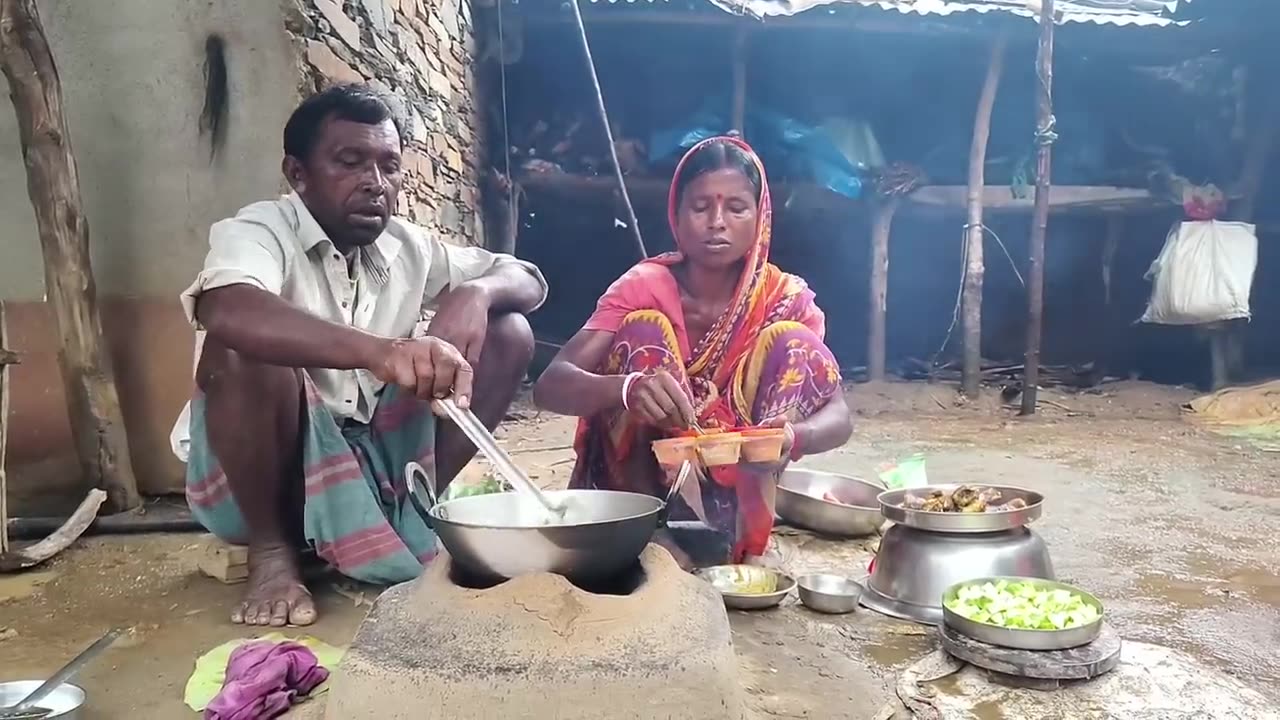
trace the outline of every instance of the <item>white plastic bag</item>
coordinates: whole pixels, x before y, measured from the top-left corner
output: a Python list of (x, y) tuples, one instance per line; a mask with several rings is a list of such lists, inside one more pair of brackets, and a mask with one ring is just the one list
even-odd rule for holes
[(1249, 297), (1257, 260), (1257, 240), (1254, 225), (1240, 222), (1196, 221), (1180, 223), (1172, 229), (1160, 254), (1152, 264), (1145, 278), (1154, 281), (1150, 302), (1140, 322), (1170, 325), (1191, 325), (1250, 317)]

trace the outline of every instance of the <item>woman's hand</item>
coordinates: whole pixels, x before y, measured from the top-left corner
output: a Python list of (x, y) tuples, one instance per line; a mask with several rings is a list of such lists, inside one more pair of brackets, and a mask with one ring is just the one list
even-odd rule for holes
[(640, 422), (650, 426), (666, 429), (686, 429), (692, 426), (696, 421), (691, 401), (677, 380), (664, 370), (659, 369), (655, 374), (641, 376), (633, 381), (627, 389), (624, 404), (632, 415)]

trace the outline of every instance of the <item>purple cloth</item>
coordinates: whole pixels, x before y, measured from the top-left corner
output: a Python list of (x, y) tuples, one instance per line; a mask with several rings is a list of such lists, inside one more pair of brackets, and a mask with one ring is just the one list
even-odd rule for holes
[(244, 644), (234, 650), (230, 657), (222, 689), (205, 710), (204, 720), (267, 720), (280, 716), (290, 708), (296, 697), (305, 696), (329, 677), (329, 671), (319, 665), (315, 655), (308, 647), (292, 642), (253, 641)]

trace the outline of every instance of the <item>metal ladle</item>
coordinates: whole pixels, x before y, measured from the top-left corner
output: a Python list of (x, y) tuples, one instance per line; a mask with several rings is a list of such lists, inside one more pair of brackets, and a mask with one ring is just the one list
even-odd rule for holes
[(470, 409), (462, 409), (450, 397), (436, 401), (449, 417), (490, 461), (498, 472), (516, 491), (534, 497), (546, 511), (550, 517), (562, 521), (568, 508), (565, 504), (554, 502), (518, 467), (489, 431)]

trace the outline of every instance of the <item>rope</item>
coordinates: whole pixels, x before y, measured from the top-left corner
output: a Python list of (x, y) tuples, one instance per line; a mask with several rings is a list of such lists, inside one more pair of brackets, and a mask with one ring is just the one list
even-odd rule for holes
[[(968, 251), (967, 232), (971, 225), (967, 223), (962, 228), (961, 278), (953, 311), (953, 316), (942, 343), (930, 364), (932, 369), (937, 363), (937, 359), (941, 356), (949, 342), (955, 328), (959, 320), (964, 288), (964, 281), (967, 270)], [(1015, 275), (1025, 290), (1026, 284), (1009, 252), (997, 233), (983, 223), (980, 228), (995, 240), (1008, 260)]]
[(628, 222), (632, 231), (637, 249), (642, 259), (647, 258), (648, 254), (625, 182), (618, 158), (613, 135), (606, 109), (601, 88), (581, 12), (578, 0), (573, 0), (569, 3), (572, 9), (593, 85), (598, 112), (603, 123), (615, 177), (628, 214)]

